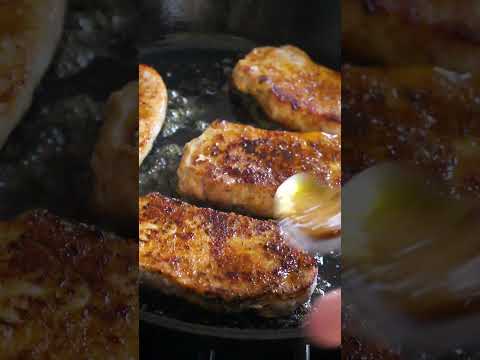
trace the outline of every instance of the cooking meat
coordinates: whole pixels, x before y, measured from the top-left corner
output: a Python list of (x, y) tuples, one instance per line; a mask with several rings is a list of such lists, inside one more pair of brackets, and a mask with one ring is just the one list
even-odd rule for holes
[(346, 0), (342, 2), (342, 49), (346, 57), (357, 60), (392, 65), (436, 65), (463, 72), (470, 71), (475, 71), (479, 68), (480, 50), (478, 46), (480, 30), (478, 19), (479, 13), (478, 3), (474, 0), (450, 1), (446, 0), (434, 1)]
[(264, 130), (245, 125), (231, 123), (224, 121), (216, 121), (200, 136), (187, 144), (178, 170), (178, 191), (185, 196), (208, 202), (226, 208), (235, 208), (250, 214), (265, 217), (273, 217), (273, 198), (278, 187), (289, 177), (299, 172), (310, 172), (322, 182), (332, 187), (339, 187), (341, 175), (340, 166), (340, 139), (336, 136), (320, 132), (299, 133), (293, 132)]
[(200, 208), (155, 193), (139, 199), (140, 213), (139, 219), (140, 243), (139, 257), (141, 274), (144, 280), (167, 294), (173, 294), (211, 310), (233, 312), (252, 310), (263, 316), (272, 317), (290, 313), (301, 304), (309, 299), (316, 283), (317, 269), (315, 260), (308, 255), (292, 248), (287, 245), (274, 222), (258, 220), (235, 214)]
[(92, 168), (95, 180), (93, 205), (95, 213), (117, 220), (136, 220), (138, 216), (138, 167), (137, 163), (138, 123), (138, 111), (139, 107), (138, 98), (138, 82), (133, 81), (120, 90), (111, 95), (106, 107), (104, 123), (100, 131), (92, 159)]
[(0, 222), (0, 350), (2, 359), (78, 359), (80, 354), (87, 359), (138, 359), (138, 308), (137, 275), (138, 253), (136, 242), (125, 240), (84, 225), (68, 222), (43, 211), (32, 211), (12, 220)]
[(162, 127), (166, 116), (167, 100), (167, 91), (164, 83), (161, 77), (156, 70), (146, 65), (139, 65), (139, 104), (140, 102), (139, 113), (139, 165), (139, 167), (150, 151), (156, 138)]
[(4, 145), (9, 135), (18, 124), (26, 111), (30, 107), (34, 90), (40, 81), (52, 58), (63, 29), (63, 22), (66, 0), (48, 0), (42, 1), (16, 0), (14, 1), (0, 1), (0, 149)]
[(338, 73), (314, 63), (306, 53), (294, 46), (285, 46), (277, 48), (269, 47), (256, 48), (235, 66), (233, 73), (233, 84), (240, 91), (254, 97), (269, 117), (274, 121), (290, 129), (304, 131), (322, 131), (339, 134), (341, 125), (341, 80)]
[(455, 73), (438, 68), (426, 67), (394, 68), (381, 68), (345, 66), (342, 72), (344, 86), (343, 90), (344, 142), (343, 168), (344, 180), (348, 179), (351, 175), (377, 163), (394, 160), (412, 161), (439, 176), (457, 192), (469, 196), (473, 194), (480, 195), (480, 172), (477, 165), (480, 160), (480, 124), (476, 115), (480, 112), (480, 76), (473, 74), (469, 75)]

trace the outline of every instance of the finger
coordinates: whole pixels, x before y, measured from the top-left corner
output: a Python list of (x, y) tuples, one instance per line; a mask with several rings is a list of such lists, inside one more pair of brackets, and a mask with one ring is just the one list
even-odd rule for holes
[(327, 348), (339, 347), (341, 344), (341, 290), (333, 291), (318, 299), (314, 305), (307, 328), (307, 334), (315, 345)]

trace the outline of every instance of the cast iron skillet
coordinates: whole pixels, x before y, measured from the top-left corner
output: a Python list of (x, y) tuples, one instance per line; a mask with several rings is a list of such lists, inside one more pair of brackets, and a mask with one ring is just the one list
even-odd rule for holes
[[(269, 128), (274, 127), (263, 115), (257, 107), (247, 106), (250, 102), (232, 91), (230, 83), (231, 71), (237, 61), (257, 44), (242, 38), (225, 35), (208, 35), (185, 33), (177, 33), (140, 49), (140, 62), (152, 66), (158, 70), (164, 79), (169, 90), (169, 105), (166, 122), (149, 155), (145, 160), (140, 170), (140, 195), (157, 191), (169, 196), (180, 198), (176, 191), (176, 172), (184, 144), (199, 135), (214, 120), (219, 118), (253, 125), (258, 127)], [(217, 338), (266, 340), (299, 338), (303, 336), (302, 325), (309, 308), (307, 304), (288, 317), (277, 319), (263, 319), (254, 314), (229, 315), (212, 313), (200, 309), (176, 298), (163, 296), (157, 291), (142, 284), (140, 290), (141, 319), (149, 324), (187, 333)], [(313, 297), (339, 286), (340, 261), (338, 256), (333, 255), (318, 259), (319, 269), (319, 280)]]
[[(289, 43), (298, 46), (307, 52), (315, 61), (338, 70), (341, 62), (340, 31), (340, 2), (336, 0), (301, 0), (297, 1), (285, 0), (140, 0), (140, 61), (153, 66), (160, 72), (171, 91), (167, 121), (151, 152), (140, 169), (140, 194), (155, 191), (176, 197), (176, 171), (184, 144), (193, 138), (199, 136), (209, 123), (218, 118), (252, 124), (258, 127), (272, 128), (272, 123), (264, 121), (262, 114), (246, 100), (231, 93), (229, 79), (231, 71), (236, 61), (257, 45), (281, 45)], [(252, 314), (233, 316), (209, 313), (174, 298), (164, 297), (154, 290), (140, 286), (141, 319), (149, 325), (197, 335), (206, 335), (212, 338), (249, 339), (279, 339), (298, 338), (303, 335), (301, 328), (308, 306), (303, 307), (289, 318), (266, 320)], [(338, 255), (319, 259), (320, 279), (314, 296), (340, 285), (340, 263)], [(183, 128), (177, 129), (172, 124), (181, 119), (188, 120)], [(169, 161), (163, 158), (167, 153)]]

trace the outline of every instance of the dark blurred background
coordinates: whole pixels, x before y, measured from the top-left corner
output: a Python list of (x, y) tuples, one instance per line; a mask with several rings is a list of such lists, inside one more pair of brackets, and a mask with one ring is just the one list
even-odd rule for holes
[(218, 1), (214, 0), (140, 0), (142, 24), (140, 33), (141, 41), (145, 43), (158, 40), (168, 34), (185, 32), (206, 33), (222, 33), (244, 37), (262, 44), (280, 45), (290, 43), (300, 46), (311, 56), (325, 65), (339, 69), (341, 60), (340, 35), (340, 1), (332, 0), (314, 1), (264, 0), (260, 1), (250, 0), (237, 1), (233, 0)]
[[(344, 187), (342, 202), (344, 232), (342, 236), (344, 345), (343, 358), (350, 359), (476, 359), (480, 358), (478, 328), (480, 302), (478, 280), (478, 212), (480, 193), (479, 150), (480, 128), (478, 120), (480, 112), (480, 45), (478, 41), (478, 26), (480, 19), (479, 1), (379, 0), (343, 0), (341, 20), (342, 46), (342, 180), (361, 179), (348, 194)], [(401, 187), (418, 176), (424, 186), (417, 189), (404, 187), (398, 198), (403, 208), (393, 201), (384, 201), (382, 211), (372, 215), (381, 191), (380, 178), (388, 176), (387, 168), (375, 167), (386, 162), (404, 169), (387, 181), (399, 181)], [(455, 206), (468, 209), (457, 223), (453, 222)], [(410, 304), (415, 316), (405, 311), (404, 300)], [(359, 222), (358, 218), (366, 219), (368, 214), (369, 226)], [(462, 275), (452, 282), (453, 275), (463, 269)], [(377, 168), (366, 177), (364, 170)], [(430, 201), (421, 200), (428, 191)]]

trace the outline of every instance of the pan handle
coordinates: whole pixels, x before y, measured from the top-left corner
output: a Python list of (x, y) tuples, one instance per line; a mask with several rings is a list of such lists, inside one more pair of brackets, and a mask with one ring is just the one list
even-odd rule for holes
[(216, 358), (216, 354), (215, 350), (211, 349), (212, 350), (203, 351), (199, 351), (197, 356), (197, 360), (215, 360)]
[(310, 345), (302, 341), (300, 341), (296, 346), (295, 344), (294, 355), (294, 359), (297, 360), (310, 360)]

